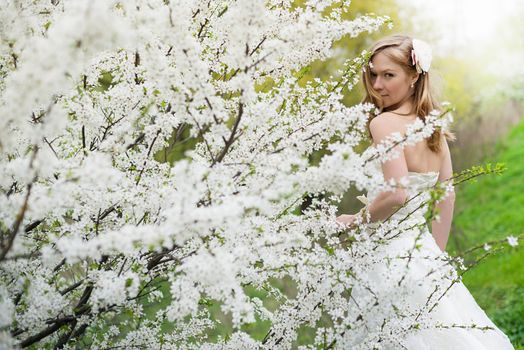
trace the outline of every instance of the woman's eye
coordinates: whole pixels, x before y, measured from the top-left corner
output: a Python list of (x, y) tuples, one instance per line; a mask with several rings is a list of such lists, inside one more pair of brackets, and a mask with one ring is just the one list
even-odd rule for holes
[(376, 73), (371, 73), (371, 77), (376, 77)]
[(386, 73), (385, 76), (389, 78), (393, 77), (394, 75), (390, 73)]

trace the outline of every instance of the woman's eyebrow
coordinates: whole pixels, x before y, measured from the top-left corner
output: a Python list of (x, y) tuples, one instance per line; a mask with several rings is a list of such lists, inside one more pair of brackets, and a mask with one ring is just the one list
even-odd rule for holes
[[(379, 73), (392, 72), (396, 72), (396, 70), (392, 68), (385, 68), (387, 69), (379, 70), (378, 71)], [(375, 69), (371, 69), (371, 72), (375, 74), (377, 73), (377, 70)]]

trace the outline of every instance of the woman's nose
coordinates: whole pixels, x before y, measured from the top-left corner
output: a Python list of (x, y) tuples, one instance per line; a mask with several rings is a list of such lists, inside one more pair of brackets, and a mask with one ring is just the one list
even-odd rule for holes
[(378, 91), (378, 90), (382, 89), (382, 83), (379, 77), (376, 77), (373, 83), (373, 89)]

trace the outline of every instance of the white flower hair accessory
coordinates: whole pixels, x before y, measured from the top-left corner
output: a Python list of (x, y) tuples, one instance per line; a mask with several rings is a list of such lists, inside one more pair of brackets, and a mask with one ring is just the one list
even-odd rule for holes
[(413, 49), (411, 53), (412, 63), (416, 68), (417, 72), (420, 73), (424, 72), (424, 73), (428, 72), (431, 65), (432, 57), (432, 50), (430, 46), (425, 42), (421, 40), (417, 39), (413, 39)]

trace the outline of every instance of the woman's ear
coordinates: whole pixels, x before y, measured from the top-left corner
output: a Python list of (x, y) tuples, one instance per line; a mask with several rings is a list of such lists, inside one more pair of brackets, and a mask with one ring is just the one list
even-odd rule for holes
[(416, 72), (418, 73), (416, 73), (412, 76), (411, 83), (411, 84), (415, 84), (418, 80), (420, 75), (420, 73)]

